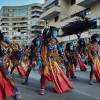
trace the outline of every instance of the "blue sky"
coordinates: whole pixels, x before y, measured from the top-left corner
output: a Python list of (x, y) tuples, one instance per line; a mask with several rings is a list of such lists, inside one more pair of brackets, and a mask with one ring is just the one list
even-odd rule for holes
[(30, 4), (35, 3), (44, 3), (44, 0), (0, 0), (0, 8), (3, 6), (18, 6)]

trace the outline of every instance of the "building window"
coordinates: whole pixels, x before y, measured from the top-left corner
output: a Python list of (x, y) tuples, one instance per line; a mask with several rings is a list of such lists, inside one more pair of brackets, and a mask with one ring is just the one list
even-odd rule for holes
[(71, 0), (71, 5), (74, 5), (76, 2), (76, 0)]
[(86, 9), (76, 14), (79, 15), (84, 15), (85, 16), (91, 14), (91, 9), (90, 8)]
[(25, 8), (23, 9), (15, 9), (14, 12), (14, 16), (19, 17), (23, 17), (27, 15), (27, 9)]
[(87, 15), (91, 14), (91, 9), (90, 8), (85, 10), (85, 15)]
[(13, 14), (9, 14), (10, 17), (14, 15)]
[(59, 18), (57, 15), (55, 18), (55, 22), (58, 22)]
[(8, 9), (9, 12), (12, 12), (14, 10), (12, 9)]
[(58, 2), (59, 1), (55, 2), (55, 6), (58, 6)]
[(91, 9), (89, 8), (87, 9), (86, 9), (75, 14), (71, 15), (71, 17), (82, 15), (85, 16), (91, 14)]

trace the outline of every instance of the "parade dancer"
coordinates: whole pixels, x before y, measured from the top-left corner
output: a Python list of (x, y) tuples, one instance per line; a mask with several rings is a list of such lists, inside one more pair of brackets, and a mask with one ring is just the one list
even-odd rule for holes
[(69, 79), (69, 73), (71, 77), (72, 78), (76, 78), (75, 74), (73, 70), (73, 65), (76, 69), (77, 63), (77, 59), (76, 54), (77, 54), (75, 50), (74, 51), (74, 47), (72, 43), (71, 42), (69, 43), (66, 44), (65, 52), (64, 50), (66, 58), (64, 62), (65, 64), (66, 70), (66, 74)]
[(41, 89), (39, 93), (42, 95), (45, 93), (45, 86), (48, 74), (49, 74), (52, 82), (53, 82), (55, 89), (57, 93), (64, 93), (62, 92), (67, 91), (71, 89), (72, 88), (73, 88), (72, 84), (70, 82), (62, 70), (61, 71), (60, 65), (61, 63), (59, 57), (60, 59), (59, 54), (62, 58), (64, 54), (60, 45), (59, 44), (58, 40), (57, 39), (57, 28), (49, 26), (51, 27), (49, 28), (45, 28), (43, 34), (43, 38), (41, 50), (42, 67), (43, 73), (42, 71), (41, 80)]
[(77, 43), (78, 43), (77, 49), (77, 53), (79, 66), (81, 71), (86, 71), (87, 69), (85, 64), (87, 63), (87, 59), (86, 48), (86, 44), (84, 40), (83, 39), (79, 39)]
[(21, 58), (20, 62), (18, 66), (18, 70), (21, 76), (24, 77), (26, 76), (26, 73), (28, 68), (29, 58), (27, 54), (23, 54), (21, 57)]
[[(17, 47), (16, 50), (14, 50), (10, 53), (9, 58), (11, 62), (13, 63), (13, 67), (11, 68), (11, 72), (10, 72), (12, 74), (15, 68), (17, 68), (18, 71), (21, 76), (24, 76), (22, 75), (24, 73), (21, 71), (21, 68), (20, 68), (21, 66), (22, 59), (24, 55), (26, 55), (26, 53), (23, 51), (18, 49)], [(19, 67), (20, 66), (20, 67)]]
[[(13, 77), (8, 73), (8, 70), (5, 65), (3, 61), (3, 57), (1, 49), (0, 50), (0, 97), (2, 98), (10, 96), (14, 93), (15, 93), (15, 98), (18, 100), (22, 99), (21, 98), (21, 96), (19, 90), (17, 89), (15, 81), (11, 78)], [(0, 33), (0, 46), (3, 46), (5, 48), (12, 48), (10, 41), (6, 38), (5, 38), (1, 32)]]
[(98, 44), (100, 41), (100, 35), (99, 34), (95, 34), (91, 36), (91, 43), (88, 50), (89, 63), (91, 67), (90, 76), (90, 80), (89, 84), (92, 85), (93, 83), (93, 77), (95, 73), (95, 75), (98, 83), (99, 81), (100, 83), (100, 59), (99, 61), (100, 55), (100, 45)]
[(30, 73), (33, 67), (34, 68), (42, 66), (41, 57), (40, 58), (41, 54), (41, 49), (40, 51), (41, 47), (41, 40), (39, 36), (36, 37), (36, 38), (32, 40), (31, 49), (29, 60), (29, 62), (28, 69), (26, 73), (25, 82), (22, 83), (22, 85), (28, 84), (28, 78)]
[(24, 76), (26, 72), (27, 68), (25, 64), (25, 60), (27, 55), (26, 54), (24, 51), (20, 50), (13, 50), (13, 51), (9, 53), (9, 52), (5, 55), (8, 55), (4, 57), (6, 61), (6, 58), (10, 58), (9, 59), (7, 63), (10, 63), (8, 65), (10, 71), (11, 69), (10, 73), (12, 74), (12, 73), (15, 69), (16, 67), (17, 69), (17, 70), (21, 76)]

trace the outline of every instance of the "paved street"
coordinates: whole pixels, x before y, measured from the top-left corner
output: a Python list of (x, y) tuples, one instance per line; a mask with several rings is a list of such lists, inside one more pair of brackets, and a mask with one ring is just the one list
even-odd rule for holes
[[(89, 80), (89, 73), (90, 69), (87, 70), (89, 71), (83, 72), (79, 71), (79, 69), (77, 69), (76, 73), (75, 71), (77, 78), (78, 79), (71, 79), (69, 80), (73, 83), (74, 89), (70, 90), (72, 91), (65, 92), (62, 94), (56, 94), (52, 84), (51, 82), (46, 84), (46, 91), (45, 95), (39, 95), (38, 92), (40, 86), (40, 82), (39, 81), (40, 77), (38, 73), (36, 71), (32, 71), (30, 76), (29, 83), (29, 84), (25, 86), (21, 85), (21, 84), (24, 80), (25, 79), (21, 77), (17, 74), (14, 75), (14, 77), (17, 83), (17, 85), (21, 92), (22, 96), (22, 100), (100, 100), (100, 83), (97, 83), (95, 79), (94, 80), (94, 85), (90, 85), (88, 84)], [(5, 100), (14, 100), (14, 96), (11, 97), (7, 98), (3, 99)]]

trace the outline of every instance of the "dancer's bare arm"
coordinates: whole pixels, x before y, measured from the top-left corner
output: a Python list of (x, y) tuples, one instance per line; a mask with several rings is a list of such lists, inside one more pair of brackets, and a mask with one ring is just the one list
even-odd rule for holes
[(0, 45), (6, 48), (10, 47), (7, 45), (9, 44), (4, 43), (6, 42), (0, 41)]

